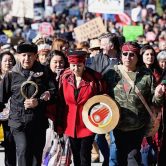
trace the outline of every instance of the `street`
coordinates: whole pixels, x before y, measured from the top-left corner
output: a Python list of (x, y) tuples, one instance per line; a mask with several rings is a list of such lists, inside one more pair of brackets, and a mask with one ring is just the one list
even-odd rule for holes
[(0, 145), (0, 166), (5, 166), (4, 163), (4, 147), (3, 149)]
[[(0, 147), (0, 166), (5, 166), (4, 163), (4, 148)], [(92, 163), (92, 166), (102, 166), (102, 162), (98, 163)], [(103, 158), (101, 154), (100, 157), (101, 155), (100, 161), (103, 161)], [(71, 165), (72, 166), (74, 166), (73, 162)]]

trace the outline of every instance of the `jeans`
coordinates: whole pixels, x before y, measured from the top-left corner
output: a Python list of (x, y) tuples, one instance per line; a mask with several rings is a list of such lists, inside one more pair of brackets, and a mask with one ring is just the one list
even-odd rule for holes
[(110, 141), (111, 139), (110, 146), (110, 153), (109, 162), (109, 166), (116, 166), (117, 164), (117, 150), (115, 140), (115, 138), (112, 130), (110, 133)]
[(152, 145), (147, 144), (146, 146), (142, 147), (140, 153), (141, 151), (142, 162), (143, 166), (148, 166), (152, 164), (154, 164), (154, 166), (157, 162), (157, 152), (153, 149)]
[(105, 137), (105, 134), (97, 134), (96, 137), (96, 139), (99, 149), (100, 150), (102, 155), (103, 155), (104, 159), (103, 166), (108, 166), (109, 164), (109, 146), (107, 141)]

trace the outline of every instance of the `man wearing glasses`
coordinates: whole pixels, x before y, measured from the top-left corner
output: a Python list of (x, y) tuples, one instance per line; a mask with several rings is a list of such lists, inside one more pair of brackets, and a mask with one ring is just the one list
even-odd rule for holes
[[(114, 66), (114, 68), (106, 72), (104, 76), (108, 85), (109, 95), (115, 99), (118, 103), (120, 108), (120, 118), (119, 122), (117, 126), (113, 131), (114, 136), (117, 150), (117, 165), (122, 166), (126, 166), (141, 165), (141, 158), (140, 151), (142, 140), (145, 134), (145, 126), (147, 122), (148, 124), (149, 115), (144, 105), (140, 99), (135, 92), (135, 85), (139, 89), (149, 106), (150, 104), (160, 105), (162, 101), (163, 95), (165, 89), (163, 85), (159, 85), (155, 88), (152, 75), (149, 70), (140, 65), (141, 59), (140, 54), (139, 56), (140, 49), (139, 45), (135, 42), (127, 42), (122, 45), (122, 52), (121, 57), (122, 65)], [(122, 73), (124, 71), (128, 75), (133, 82), (133, 87), (129, 82)], [(116, 154), (110, 154), (110, 156)]]

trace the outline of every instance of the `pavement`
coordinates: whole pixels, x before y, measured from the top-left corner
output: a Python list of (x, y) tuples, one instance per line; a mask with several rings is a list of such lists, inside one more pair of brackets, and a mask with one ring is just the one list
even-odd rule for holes
[(4, 149), (1, 145), (0, 147), (0, 166), (5, 166), (4, 161)]
[[(0, 166), (5, 166), (4, 161), (4, 149), (1, 145), (0, 147)], [(101, 154), (100, 157), (101, 155), (100, 160), (102, 162), (98, 163), (92, 163), (92, 165), (90, 166), (102, 166), (102, 164), (103, 158)], [(74, 166), (73, 161), (71, 165), (72, 166)]]

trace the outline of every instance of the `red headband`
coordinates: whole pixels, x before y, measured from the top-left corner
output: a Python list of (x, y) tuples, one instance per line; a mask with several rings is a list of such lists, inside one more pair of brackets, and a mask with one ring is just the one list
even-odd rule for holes
[(122, 47), (122, 51), (131, 51), (137, 54), (139, 54), (140, 50), (139, 48), (133, 45), (129, 44), (124, 44)]
[(85, 56), (73, 55), (69, 55), (68, 57), (67, 55), (68, 61), (68, 62), (72, 64), (85, 63)]

